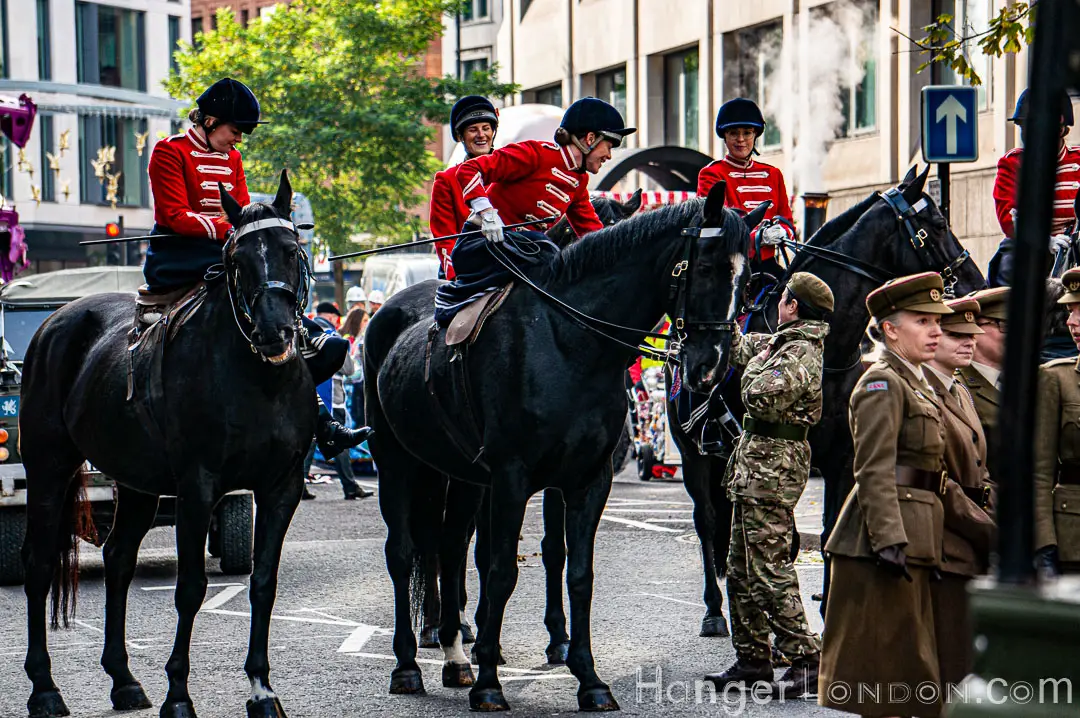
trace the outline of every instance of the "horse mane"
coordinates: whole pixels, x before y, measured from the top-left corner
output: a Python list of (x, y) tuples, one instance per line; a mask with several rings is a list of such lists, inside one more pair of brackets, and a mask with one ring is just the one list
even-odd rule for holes
[(270, 203), (264, 202), (252, 202), (242, 208), (242, 216), (245, 224), (264, 219), (279, 218), (280, 216)]
[[(695, 198), (681, 203), (664, 206), (648, 212), (636, 214), (619, 223), (591, 233), (562, 249), (552, 257), (545, 268), (546, 280), (573, 282), (588, 274), (601, 273), (612, 267), (627, 254), (646, 244), (679, 238), (682, 229), (691, 225), (701, 213), (705, 202), (704, 198)], [(749, 245), (749, 233), (738, 214), (732, 210), (725, 208), (723, 226), (727, 252), (747, 254)]]

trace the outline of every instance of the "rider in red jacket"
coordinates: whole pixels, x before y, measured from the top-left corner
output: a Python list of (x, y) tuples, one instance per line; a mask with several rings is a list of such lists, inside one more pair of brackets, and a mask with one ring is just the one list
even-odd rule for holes
[[(168, 138), (155, 144), (150, 158), (149, 173), (155, 208), (155, 226), (151, 234), (166, 236), (153, 239), (147, 252), (144, 274), (150, 292), (159, 294), (194, 285), (202, 280), (210, 267), (221, 262), (223, 249), (232, 227), (222, 210), (218, 184), (222, 183), (242, 207), (250, 203), (241, 157), (236, 147), (259, 124), (263, 124), (259, 102), (249, 88), (237, 80), (225, 78), (208, 88), (196, 101), (197, 107), (189, 116), (193, 125), (186, 133)], [(303, 323), (307, 336), (302, 351), (316, 384), (329, 378), (343, 365), (349, 349), (348, 341), (336, 335), (324, 334), (322, 327), (304, 316)], [(367, 439), (370, 429), (350, 430), (335, 421), (320, 400), (316, 439), (323, 455), (329, 460)]]
[[(487, 98), (473, 95), (460, 98), (451, 110), (450, 125), (453, 138), (463, 144), (467, 159), (490, 154), (493, 150), (493, 144), (498, 125), (498, 111)], [(464, 201), (461, 187), (456, 178), (460, 164), (436, 173), (432, 187), (429, 212), (429, 226), (433, 237), (452, 235), (460, 232), (470, 212)], [(440, 270), (446, 279), (454, 280), (455, 274), (450, 257), (457, 240), (445, 240), (435, 243), (437, 255), (440, 261)]]
[(736, 98), (723, 104), (717, 114), (715, 132), (725, 143), (727, 154), (723, 159), (711, 163), (699, 172), (697, 192), (703, 198), (717, 181), (726, 181), (725, 205), (744, 212), (749, 212), (767, 200), (773, 203), (765, 215), (764, 220), (751, 234), (750, 257), (754, 271), (763, 271), (780, 279), (784, 272), (775, 259), (775, 245), (794, 238), (794, 225), (785, 183), (781, 172), (777, 168), (753, 159), (757, 138), (764, 132), (765, 120), (759, 108), (753, 101), (743, 98)]
[(436, 321), (447, 325), (458, 310), (487, 291), (506, 285), (512, 275), (497, 262), (492, 251), (500, 251), (508, 261), (521, 265), (541, 261), (557, 248), (544, 236), (534, 231), (513, 231), (504, 236), (504, 222), (515, 224), (531, 220), (550, 220), (533, 226), (544, 230), (565, 214), (577, 236), (604, 228), (589, 199), (587, 172), (595, 174), (611, 156), (611, 150), (636, 129), (626, 127), (621, 114), (609, 104), (592, 96), (574, 102), (567, 110), (555, 135), (555, 143), (528, 141), (512, 144), (485, 156), (473, 157), (459, 167), (456, 178), (462, 189), (462, 197), (473, 213), (469, 219), (470, 229), (479, 224), (479, 232), (458, 241), (451, 258), (457, 275), (453, 283), (438, 287), (436, 298)]

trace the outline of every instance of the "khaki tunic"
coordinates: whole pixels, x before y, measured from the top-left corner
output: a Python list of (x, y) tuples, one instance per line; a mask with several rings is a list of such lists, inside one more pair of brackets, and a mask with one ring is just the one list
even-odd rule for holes
[(958, 684), (972, 669), (972, 637), (966, 587), (969, 578), (986, 572), (996, 529), (993, 520), (982, 507), (964, 494), (962, 487), (982, 488), (990, 485), (986, 461), (987, 448), (981, 424), (970, 394), (958, 379), (954, 383), (959, 399), (949, 392), (936, 374), (927, 371), (927, 378), (942, 404), (946, 433), (944, 460), (950, 477), (944, 499), (944, 537), (941, 581), (931, 583), (931, 592), (940, 671), (943, 684)]
[[(914, 697), (915, 688), (922, 682), (940, 683), (929, 573), (942, 562), (943, 509), (937, 492), (896, 485), (897, 464), (927, 471), (942, 471), (945, 446), (945, 431), (941, 407), (932, 389), (913, 374), (897, 356), (887, 351), (859, 380), (849, 402), (849, 417), (855, 448), (854, 469), (856, 484), (846, 500), (826, 548), (833, 572), (826, 610), (824, 641), (819, 683), (819, 704), (867, 716), (937, 716), (941, 704), (925, 704)], [(913, 581), (895, 577), (875, 565), (876, 551), (897, 544), (904, 546)], [(911, 686), (912, 696), (906, 701), (889, 699), (889, 683), (902, 683)], [(871, 690), (846, 695), (838, 686), (880, 686), (880, 700), (875, 701)]]
[[(972, 397), (987, 441), (992, 446), (997, 439), (996, 434), (999, 407), (1001, 402), (1001, 391), (988, 382), (974, 367), (968, 366), (957, 371), (959, 375)], [(992, 450), (987, 456), (987, 465), (992, 478), (996, 477), (995, 456)]]
[(1075, 464), (1080, 462), (1080, 359), (1066, 358), (1048, 362), (1040, 367), (1034, 452), (1035, 456), (1034, 480), (1035, 486), (1035, 549), (1051, 545), (1057, 545), (1060, 560), (1065, 570), (1075, 571), (1080, 568), (1080, 485), (1064, 485), (1057, 482), (1059, 466), (1063, 463)]

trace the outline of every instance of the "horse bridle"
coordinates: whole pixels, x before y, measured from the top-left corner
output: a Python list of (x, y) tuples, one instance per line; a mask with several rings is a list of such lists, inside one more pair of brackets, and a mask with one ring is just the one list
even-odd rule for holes
[[(276, 217), (260, 220), (238, 227), (223, 246), (223, 271), (230, 305), (237, 326), (253, 353), (259, 354), (250, 332), (244, 328), (240, 318), (243, 317), (253, 329), (255, 324), (252, 314), (258, 301), (263, 295), (273, 291), (283, 292), (291, 298), (294, 303), (294, 321), (296, 325), (296, 337), (302, 332), (302, 319), (303, 309), (307, 304), (311, 271), (306, 254), (299, 245), (299, 235), (296, 227), (291, 221)], [(245, 297), (240, 287), (240, 271), (232, 256), (234, 245), (246, 234), (273, 227), (282, 227), (291, 231), (297, 239), (298, 251), (299, 287), (295, 288), (286, 282), (271, 280), (260, 283), (250, 297)], [(208, 278), (212, 278), (208, 272)]]

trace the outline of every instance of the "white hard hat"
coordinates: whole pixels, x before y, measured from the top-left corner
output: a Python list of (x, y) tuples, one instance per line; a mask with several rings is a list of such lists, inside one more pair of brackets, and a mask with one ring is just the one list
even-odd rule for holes
[(358, 286), (353, 286), (346, 292), (346, 303), (357, 303), (366, 301), (367, 298), (363, 289)]
[(381, 304), (385, 303), (385, 296), (382, 290), (373, 290), (368, 297), (368, 301), (372, 304)]

